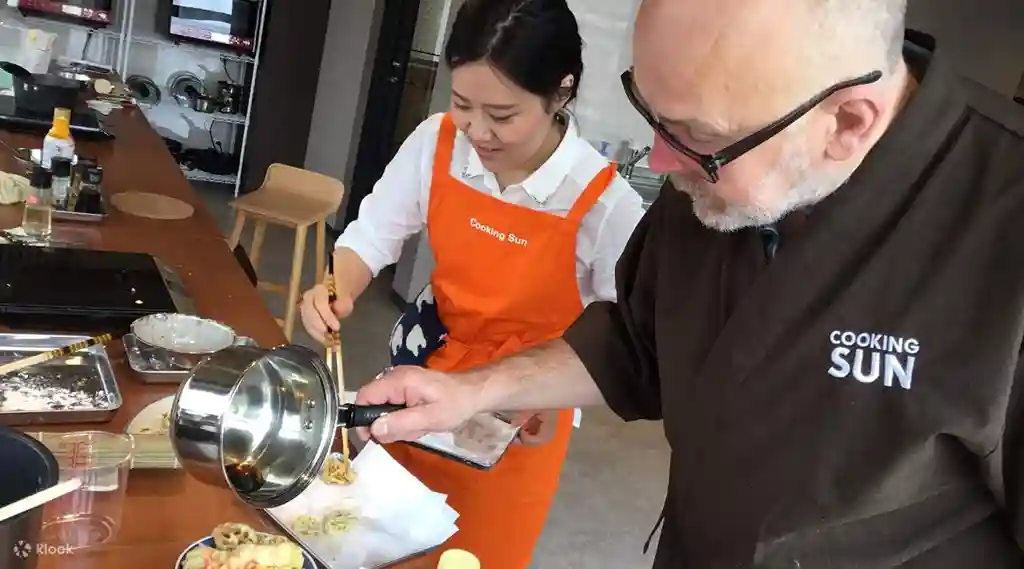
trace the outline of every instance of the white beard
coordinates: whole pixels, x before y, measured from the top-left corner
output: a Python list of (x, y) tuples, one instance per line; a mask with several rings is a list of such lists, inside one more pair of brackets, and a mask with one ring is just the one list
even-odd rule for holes
[[(714, 185), (703, 180), (694, 181), (678, 175), (670, 175), (670, 179), (677, 190), (684, 191), (692, 197), (695, 216), (708, 228), (723, 232), (731, 232), (746, 228), (773, 224), (793, 211), (818, 203), (845, 183), (851, 172), (811, 172), (809, 154), (803, 143), (805, 139), (799, 132), (794, 132), (784, 147), (779, 165), (765, 176), (749, 193), (751, 200), (748, 204), (730, 204), (723, 210), (715, 205), (721, 201), (709, 191)], [(778, 199), (773, 199), (778, 192), (772, 190), (788, 184), (789, 190)]]

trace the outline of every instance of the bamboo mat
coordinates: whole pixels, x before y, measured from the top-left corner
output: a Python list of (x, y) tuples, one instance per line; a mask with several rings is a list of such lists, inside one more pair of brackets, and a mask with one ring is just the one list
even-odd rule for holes
[[(127, 434), (128, 438), (132, 439), (134, 447), (131, 458), (131, 469), (178, 469), (180, 465), (174, 452), (169, 436), (165, 434)], [(63, 437), (75, 433), (36, 432), (25, 432), (30, 436), (43, 443), (58, 459), (71, 455), (76, 449), (60, 444)], [(123, 452), (116, 447), (104, 448), (103, 443), (93, 443), (92, 447), (86, 451), (89, 456), (95, 456), (101, 459), (118, 460)]]

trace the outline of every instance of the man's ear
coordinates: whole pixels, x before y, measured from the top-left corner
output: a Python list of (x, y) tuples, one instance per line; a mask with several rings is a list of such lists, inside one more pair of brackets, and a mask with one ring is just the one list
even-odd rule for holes
[(845, 161), (862, 152), (865, 146), (873, 140), (883, 115), (883, 110), (877, 99), (877, 91), (865, 85), (865, 88), (853, 88), (838, 94), (826, 103), (825, 110), (832, 116), (833, 128), (826, 142), (825, 153), (827, 158), (840, 162)]

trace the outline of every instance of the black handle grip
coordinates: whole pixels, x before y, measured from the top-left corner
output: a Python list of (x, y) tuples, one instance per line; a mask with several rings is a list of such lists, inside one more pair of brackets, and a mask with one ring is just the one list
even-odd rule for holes
[(404, 409), (405, 405), (385, 404), (379, 405), (347, 405), (343, 406), (341, 416), (339, 421), (342, 426), (349, 428), (368, 427), (378, 419), (390, 413)]

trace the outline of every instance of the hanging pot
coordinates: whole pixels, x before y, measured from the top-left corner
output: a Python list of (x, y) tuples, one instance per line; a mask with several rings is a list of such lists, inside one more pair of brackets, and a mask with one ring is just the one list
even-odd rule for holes
[(194, 110), (201, 113), (214, 113), (217, 109), (217, 102), (213, 99), (207, 96), (200, 95), (192, 99), (192, 105)]

